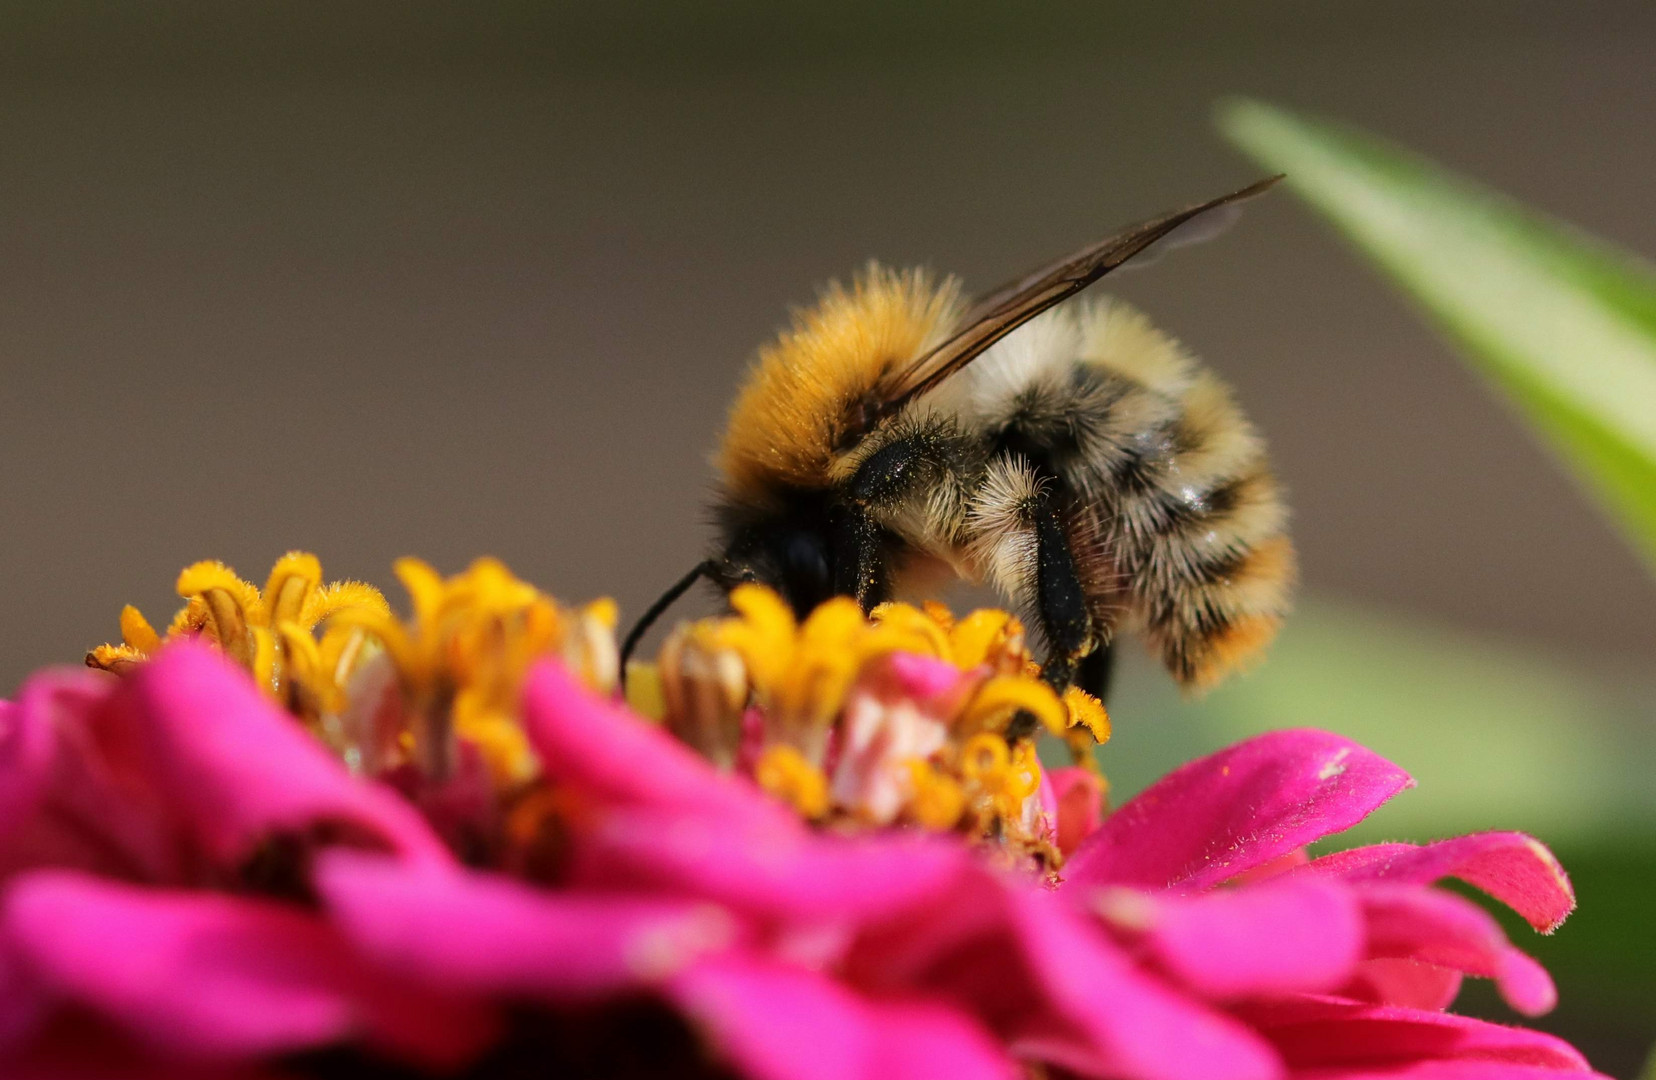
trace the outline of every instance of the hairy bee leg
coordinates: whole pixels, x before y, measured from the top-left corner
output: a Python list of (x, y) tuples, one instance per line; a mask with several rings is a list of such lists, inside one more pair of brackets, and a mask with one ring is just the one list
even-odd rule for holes
[(885, 598), (887, 588), (881, 562), (882, 537), (880, 527), (863, 508), (852, 505), (836, 516), (831, 524), (831, 548), (833, 568), (832, 586), (835, 594), (849, 596), (857, 600), (865, 614)]
[[(1077, 563), (1068, 543), (1061, 518), (1044, 494), (1031, 509), (1036, 542), (1034, 607), (1048, 647), (1042, 666), (1042, 678), (1059, 695), (1086, 676), (1089, 659), (1108, 650), (1094, 649), (1093, 628)], [(1033, 735), (1038, 719), (1025, 711), (1015, 715), (1005, 734), (1009, 742)]]
[(934, 431), (922, 430), (880, 446), (857, 466), (845, 489), (850, 503), (841, 519), (833, 523), (835, 560), (834, 585), (836, 593), (854, 596), (866, 611), (889, 598), (890, 584), (882, 557), (886, 534), (874, 514), (892, 509), (916, 494), (923, 484), (950, 474), (948, 439)]
[(1048, 498), (1043, 497), (1033, 511), (1036, 540), (1036, 610), (1041, 622), (1049, 653), (1043, 668), (1043, 676), (1056, 690), (1063, 691), (1073, 682), (1077, 664), (1094, 645), (1091, 616), (1076, 560), (1067, 540), (1061, 519)]

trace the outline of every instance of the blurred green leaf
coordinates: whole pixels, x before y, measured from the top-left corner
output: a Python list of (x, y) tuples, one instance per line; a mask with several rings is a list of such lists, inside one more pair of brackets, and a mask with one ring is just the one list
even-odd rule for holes
[(1497, 641), (1352, 605), (1311, 600), (1303, 603), (1270, 651), (1269, 662), (1197, 700), (1183, 700), (1161, 670), (1131, 649), (1111, 702), (1116, 731), (1098, 754), (1118, 802), (1183, 762), (1263, 731), (1292, 727), (1319, 727), (1349, 736), (1407, 769), (1419, 781), (1334, 846), (1384, 839), (1424, 840), (1479, 829), (1523, 829), (1551, 842), (1656, 835), (1656, 786), (1649, 781), (1649, 762), (1656, 760), (1655, 679), (1645, 672), (1582, 665), (1529, 646)]
[(1656, 569), (1656, 270), (1638, 259), (1536, 214), (1409, 153), (1347, 128), (1310, 120), (1261, 103), (1240, 100), (1222, 108), (1219, 123), (1228, 137), (1263, 166), (1288, 173), (1288, 184), (1322, 212), (1428, 310), (1574, 469)]

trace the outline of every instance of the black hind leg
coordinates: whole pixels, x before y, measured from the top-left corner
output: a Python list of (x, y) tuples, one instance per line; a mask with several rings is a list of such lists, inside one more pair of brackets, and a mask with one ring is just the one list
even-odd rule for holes
[[(1040, 498), (1031, 509), (1036, 541), (1036, 567), (1033, 609), (1047, 648), (1042, 662), (1042, 677), (1059, 695), (1076, 683), (1087, 689), (1089, 675), (1097, 675), (1097, 640), (1080, 572), (1060, 517), (1048, 498)], [(1009, 740), (1032, 733), (1036, 718), (1020, 713), (1007, 732)], [(1103, 671), (1107, 672), (1109, 662), (1105, 657)]]
[(1035, 607), (1048, 650), (1042, 673), (1053, 688), (1061, 692), (1076, 681), (1077, 669), (1095, 643), (1091, 618), (1079, 570), (1060, 518), (1048, 499), (1043, 498), (1033, 509), (1037, 548)]

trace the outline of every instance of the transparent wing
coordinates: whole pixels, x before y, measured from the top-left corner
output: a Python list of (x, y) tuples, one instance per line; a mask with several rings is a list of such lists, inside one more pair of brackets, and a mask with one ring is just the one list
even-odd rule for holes
[(877, 418), (892, 414), (971, 362), (1002, 337), (1037, 315), (1082, 290), (1127, 261), (1165, 246), (1176, 247), (1208, 236), (1212, 231), (1199, 228), (1196, 219), (1263, 193), (1283, 177), (1273, 176), (1228, 194), (1137, 224), (994, 290), (975, 301), (962, 320), (960, 331), (887, 380)]

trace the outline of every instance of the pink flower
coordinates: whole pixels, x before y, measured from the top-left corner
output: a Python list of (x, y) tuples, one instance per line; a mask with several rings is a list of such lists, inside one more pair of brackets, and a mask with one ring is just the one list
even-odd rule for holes
[(483, 1077), (521, 1066), (576, 1076), (600, 1059), (682, 1076), (717, 1070), (763, 1080), (899, 1077), (1010, 1078), (1039, 1061), (1049, 1073), (1148, 1080), (1275, 1080), (1291, 1076), (1533, 1077), (1588, 1068), (1568, 1045), (1538, 1034), (1440, 1012), (1462, 974), (1494, 978), (1521, 1010), (1550, 1005), (1551, 983), (1476, 907), (1431, 886), (1445, 875), (1471, 881), (1545, 929), (1570, 910), (1569, 884), (1543, 847), (1515, 833), (1366, 848), (1305, 863), (1295, 856), (1307, 843), (1352, 824), (1409, 783), (1406, 774), (1350, 742), (1312, 731), (1268, 735), (1181, 769), (1093, 828), (1096, 788), (1065, 775), (1043, 797), (1073, 855), (1060, 887), (990, 863), (954, 834), (888, 829), (851, 834), (815, 829), (743, 778), (719, 771), (666, 733), (586, 691), (554, 662), (535, 668), (523, 693), (524, 727), (546, 776), (502, 821), (468, 823), (493, 839), (457, 857), (393, 787), (351, 773), (217, 654), (188, 643), (171, 645), (124, 680), (43, 673), (0, 711), (0, 1076), (333, 1076), (370, 1060)]

